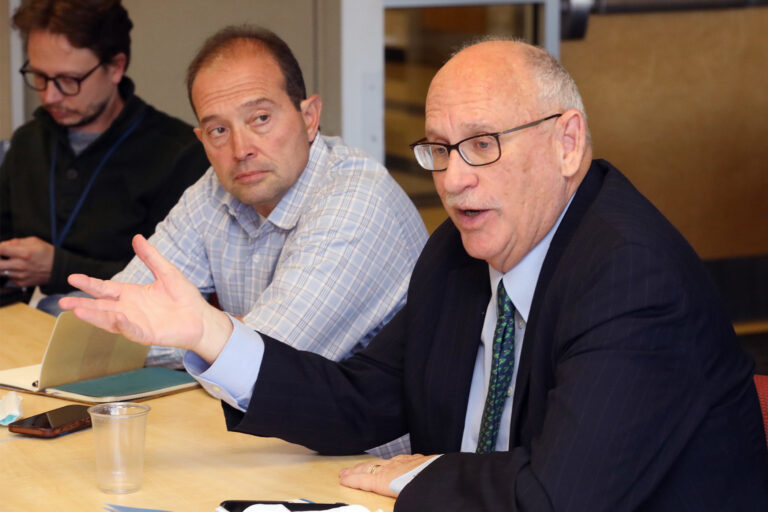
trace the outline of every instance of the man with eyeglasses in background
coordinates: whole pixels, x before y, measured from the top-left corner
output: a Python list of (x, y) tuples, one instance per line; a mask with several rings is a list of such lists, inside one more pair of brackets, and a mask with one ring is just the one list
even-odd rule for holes
[[(24, 0), (13, 16), (13, 25), (22, 32), (28, 57), (21, 70), (26, 85), (37, 92), (41, 105), (34, 113), (34, 119), (16, 130), (0, 170), (0, 278), (8, 284), (3, 290), (18, 297), (20, 289), (38, 286), (46, 294), (61, 294), (72, 290), (65, 278), (73, 272), (83, 272), (108, 278), (123, 268), (132, 257), (131, 238), (136, 232), (149, 236), (179, 198), (182, 192), (199, 178), (208, 166), (202, 146), (197, 142), (191, 126), (154, 109), (134, 94), (134, 83), (125, 75), (130, 59), (130, 31), (133, 25), (120, 0)], [(40, 308), (52, 312), (58, 310), (54, 296), (42, 301)]]
[[(672, 225), (608, 162), (593, 157), (582, 100), (569, 74), (545, 51), (519, 42), (491, 40), (469, 46), (450, 59), (432, 80), (426, 100), (426, 138), (412, 145), (419, 164), (430, 173), (450, 218), (431, 235), (413, 271), (405, 306), (363, 350), (339, 364), (296, 349), (248, 328), (210, 307), (183, 276), (145, 240), (136, 239), (137, 254), (158, 277), (158, 284), (140, 287), (72, 275), (70, 281), (98, 299), (64, 298), (60, 303), (79, 317), (142, 342), (187, 347), (191, 372), (223, 399), (228, 429), (298, 443), (327, 454), (351, 454), (409, 432), (414, 454), (359, 464), (340, 473), (342, 485), (397, 497), (394, 511), (739, 511), (768, 510), (768, 454), (753, 376), (754, 362), (739, 348), (725, 310), (698, 257)], [(244, 345), (260, 355), (250, 361), (249, 371), (239, 372), (233, 350)]]

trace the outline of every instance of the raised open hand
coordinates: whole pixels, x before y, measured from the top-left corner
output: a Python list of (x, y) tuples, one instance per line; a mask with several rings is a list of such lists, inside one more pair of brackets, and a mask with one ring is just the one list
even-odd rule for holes
[(133, 240), (133, 247), (137, 255), (147, 266), (156, 278), (154, 282), (142, 285), (97, 279), (75, 273), (68, 278), (69, 283), (95, 298), (65, 297), (58, 302), (62, 308), (72, 310), (77, 317), (111, 332), (118, 332), (137, 343), (177, 347), (195, 351), (204, 359), (210, 363), (216, 358), (232, 332), (232, 324), (227, 316), (207, 303), (196, 288), (141, 235), (136, 235)]

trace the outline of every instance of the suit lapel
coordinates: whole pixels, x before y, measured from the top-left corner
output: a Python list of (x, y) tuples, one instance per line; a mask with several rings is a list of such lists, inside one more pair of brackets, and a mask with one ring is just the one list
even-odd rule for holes
[(464, 427), (464, 421), (473, 371), (486, 309), (490, 295), (490, 290), (487, 263), (477, 260), (473, 260), (462, 267), (455, 269), (447, 275), (443, 305), (436, 338), (429, 360), (431, 369), (442, 384), (434, 387), (434, 392), (439, 395), (428, 402), (435, 405), (436, 409), (430, 415), (437, 423), (431, 428), (431, 432), (438, 432), (441, 437), (440, 446), (449, 447), (451, 451), (459, 451)]
[[(553, 276), (560, 263), (561, 258), (572, 237), (600, 189), (605, 174), (601, 160), (594, 161), (586, 176), (577, 190), (571, 203), (552, 239), (537, 281), (523, 343), (515, 389), (512, 414), (510, 425), (510, 448), (520, 444), (523, 426), (522, 422), (525, 417), (523, 413), (527, 407), (531, 373), (534, 362), (537, 345), (543, 343), (549, 343), (549, 340), (539, 339), (540, 333), (548, 330), (542, 328), (542, 323), (555, 321), (550, 318), (544, 318), (541, 314), (548, 296), (547, 292)], [(537, 365), (546, 363), (537, 361)]]

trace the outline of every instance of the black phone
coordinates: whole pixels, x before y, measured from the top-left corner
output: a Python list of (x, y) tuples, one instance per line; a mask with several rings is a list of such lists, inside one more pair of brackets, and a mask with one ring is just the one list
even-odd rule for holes
[(346, 506), (346, 503), (323, 504), (319, 503), (276, 501), (258, 501), (236, 500), (228, 500), (220, 503), (219, 507), (228, 512), (242, 512), (252, 505), (257, 504), (278, 504), (282, 505), (290, 511), (294, 512), (305, 511), (319, 511)]
[(83, 429), (91, 426), (91, 418), (87, 411), (88, 406), (84, 405), (69, 405), (15, 421), (8, 425), (9, 431), (21, 434), (47, 438), (55, 437), (67, 433)]

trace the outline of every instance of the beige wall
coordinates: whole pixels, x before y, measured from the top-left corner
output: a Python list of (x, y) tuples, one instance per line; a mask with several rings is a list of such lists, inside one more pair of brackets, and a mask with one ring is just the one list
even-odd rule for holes
[[(591, 16), (585, 40), (562, 43), (562, 59), (580, 86), (586, 105), (595, 142), (596, 156), (610, 159), (666, 214), (705, 259), (768, 253), (768, 102), (768, 8), (741, 9), (634, 15)], [(340, 132), (339, 51), (339, 0), (123, 0), (133, 20), (133, 60), (129, 73), (136, 81), (138, 93), (155, 106), (193, 123), (183, 81), (185, 67), (205, 37), (226, 24), (249, 22), (262, 24), (282, 35), (294, 51), (303, 69), (309, 93), (319, 92), (324, 99), (323, 132), (333, 134)], [(0, 113), (0, 139), (10, 136), (8, 73), (7, 0), (0, 0)]]
[(741, 9), (636, 15), (590, 16), (586, 39), (562, 44), (562, 60), (579, 85), (584, 98), (595, 143), (595, 156), (609, 159), (630, 177), (634, 184), (656, 204), (705, 259), (768, 253), (768, 67), (768, 8)]
[(318, 91), (319, 67), (315, 65), (315, 52), (319, 44), (315, 9), (327, 9), (337, 2), (320, 2), (329, 6), (318, 6), (315, 0), (233, 0), (165, 0), (159, 1), (137, 0), (123, 0), (134, 24), (132, 35), (132, 61), (129, 74), (137, 84), (137, 92), (146, 100), (157, 107), (194, 124), (194, 117), (187, 101), (184, 80), (186, 67), (205, 38), (225, 25), (248, 23), (260, 24), (272, 30), (285, 39), (295, 54), (302, 68), (309, 94)]
[(8, 0), (0, 0), (0, 139), (8, 139), (11, 135), (10, 87), (9, 76), (9, 68), (8, 63), (10, 59), (9, 42), (9, 31)]
[[(324, 114), (321, 122), (324, 133), (338, 133), (340, 129), (338, 86), (340, 70), (332, 52), (339, 52), (338, 0), (215, 0), (122, 0), (134, 24), (132, 32), (132, 56), (128, 74), (135, 82), (137, 93), (154, 106), (192, 124), (196, 122), (188, 103), (184, 81), (186, 66), (207, 37), (226, 25), (247, 23), (260, 24), (272, 30), (285, 39), (295, 54), (304, 74), (308, 94), (321, 92), (324, 102)], [(5, 65), (0, 71), (0, 137), (10, 136), (10, 115), (7, 111), (9, 98), (7, 70)], [(4, 31), (8, 27), (7, 12), (7, 0), (0, 0), (0, 26)], [(0, 62), (7, 62), (7, 34), (0, 30)], [(28, 94), (27, 115), (37, 106), (36, 95)], [(316, 64), (317, 58), (329, 60), (329, 65), (323, 66)]]

